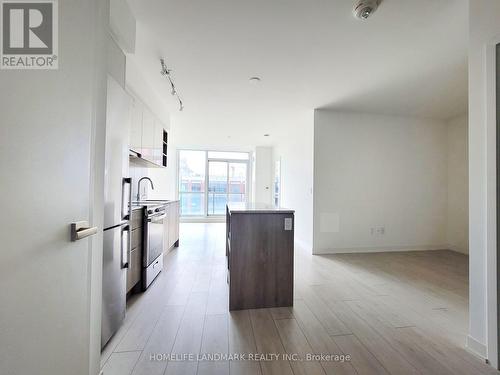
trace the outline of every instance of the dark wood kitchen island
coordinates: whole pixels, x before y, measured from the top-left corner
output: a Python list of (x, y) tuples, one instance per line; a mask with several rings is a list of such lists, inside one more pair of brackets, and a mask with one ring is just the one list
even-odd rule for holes
[(229, 304), (229, 310), (292, 306), (293, 300), (294, 235), (294, 211), (263, 204), (252, 203), (238, 204), (228, 204), (226, 212), (226, 252), (228, 264)]

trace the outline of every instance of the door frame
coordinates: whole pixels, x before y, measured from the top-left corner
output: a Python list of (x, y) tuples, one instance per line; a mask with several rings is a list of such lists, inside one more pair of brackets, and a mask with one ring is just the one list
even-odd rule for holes
[[(498, 95), (500, 88), (500, 43), (495, 44), (495, 55), (494, 59), (495, 63), (495, 78), (493, 82), (495, 87), (494, 94), (494, 102), (495, 112), (493, 115), (496, 123), (495, 130), (495, 165), (496, 175), (495, 186), (496, 193), (495, 200), (496, 198), (495, 206), (496, 210), (495, 220), (496, 218), (495, 229), (496, 255), (496, 268), (495, 272), (496, 284), (496, 324), (495, 331), (497, 332), (500, 323), (500, 312), (498, 308), (498, 301), (500, 301), (500, 280), (498, 276), (500, 273), (500, 247), (498, 238), (500, 220), (499, 216), (500, 212), (498, 204), (500, 201), (500, 168), (500, 115), (500, 95)], [(492, 365), (497, 369), (500, 362), (498, 347), (500, 347), (500, 337), (497, 333), (495, 342), (497, 344), (491, 348), (488, 344), (488, 352), (494, 350), (497, 354), (493, 356), (496, 358), (496, 363)], [(489, 322), (490, 318), (488, 316), (488, 331), (487, 336), (489, 342), (491, 333), (489, 332), (493, 327), (495, 322)]]
[[(500, 110), (500, 97), (498, 93), (500, 81), (500, 59), (500, 40), (496, 40), (493, 46), (488, 46), (486, 53), (487, 66), (486, 70), (487, 78), (487, 88), (488, 92), (486, 97), (487, 123), (487, 218), (487, 288), (487, 357), (494, 368), (499, 368), (500, 360), (498, 350), (500, 346), (498, 331), (500, 324), (500, 311), (497, 306), (500, 299), (500, 280), (498, 276), (500, 272), (500, 248), (498, 238), (500, 219), (500, 212), (498, 204), (500, 200), (500, 137), (500, 118), (498, 114)], [(494, 170), (495, 179), (490, 181), (489, 172)], [(491, 285), (492, 276), (494, 276), (495, 284)], [(494, 265), (494, 269), (490, 269), (490, 263)], [(491, 157), (494, 151), (494, 160)], [(491, 251), (494, 246), (496, 251)], [(489, 207), (494, 208), (489, 211)]]
[(101, 370), (101, 326), (102, 304), (102, 277), (103, 247), (104, 203), (103, 199), (104, 183), (106, 106), (107, 96), (107, 53), (108, 45), (109, 1), (92, 2), (96, 5), (94, 11), (95, 16), (92, 21), (94, 24), (92, 36), (95, 47), (94, 53), (91, 57), (93, 61), (93, 73), (94, 77), (93, 88), (93, 98), (90, 135), (90, 157), (89, 208), (89, 218), (93, 226), (99, 227), (98, 234), (90, 238), (88, 242), (89, 263), (88, 267), (89, 283), (89, 309), (88, 313), (89, 339), (89, 375), (99, 374)]
[[(486, 43), (484, 52), (485, 66), (485, 74), (484, 78), (486, 89), (485, 95), (486, 129), (486, 224), (485, 232), (486, 236), (486, 273), (485, 277), (486, 287), (486, 340), (485, 357), (494, 368), (498, 369), (500, 362), (498, 348), (500, 347), (498, 329), (500, 325), (500, 311), (497, 304), (500, 299), (499, 275), (500, 271), (500, 249), (497, 237), (497, 223), (500, 223), (500, 211), (497, 205), (500, 192), (497, 188), (500, 177), (497, 167), (499, 161), (497, 134), (497, 91), (496, 83), (497, 75), (497, 47), (500, 43), (500, 34)], [(468, 335), (468, 346), (470, 347), (470, 340)]]

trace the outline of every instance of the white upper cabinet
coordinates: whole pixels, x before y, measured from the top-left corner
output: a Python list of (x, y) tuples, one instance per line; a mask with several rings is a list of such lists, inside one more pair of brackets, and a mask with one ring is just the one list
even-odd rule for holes
[(142, 157), (147, 160), (154, 162), (154, 153), (155, 131), (154, 115), (145, 107), (143, 111), (142, 134)]
[(166, 154), (164, 158), (164, 150), (167, 149), (164, 135), (165, 129), (164, 125), (151, 111), (143, 102), (135, 98), (132, 108), (130, 134), (130, 145), (131, 155), (141, 162), (147, 162), (145, 166), (154, 167), (166, 167)]
[(143, 112), (143, 106), (141, 102), (137, 99), (133, 101), (131, 117), (130, 140), (130, 150), (137, 154), (142, 155), (142, 144)]

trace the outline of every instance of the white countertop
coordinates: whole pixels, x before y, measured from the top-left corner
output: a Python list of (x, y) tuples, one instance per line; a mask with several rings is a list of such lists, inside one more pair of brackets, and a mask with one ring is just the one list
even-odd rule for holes
[(263, 203), (253, 202), (247, 203), (229, 203), (227, 206), (229, 210), (230, 214), (237, 213), (294, 213), (294, 210), (280, 207), (276, 207), (272, 205)]

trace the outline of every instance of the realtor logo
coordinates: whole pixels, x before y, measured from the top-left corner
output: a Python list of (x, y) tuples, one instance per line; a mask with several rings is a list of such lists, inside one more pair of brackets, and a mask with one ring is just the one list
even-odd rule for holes
[(58, 7), (57, 0), (34, 0), (28, 1), (0, 0), (1, 24), (1, 40), (0, 69), (58, 69)]

